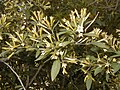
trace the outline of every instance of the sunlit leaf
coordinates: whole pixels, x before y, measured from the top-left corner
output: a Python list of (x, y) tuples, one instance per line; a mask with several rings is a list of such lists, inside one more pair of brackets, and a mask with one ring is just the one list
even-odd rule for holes
[(0, 35), (0, 40), (3, 40), (2, 35)]
[(23, 42), (23, 38), (22, 37), (18, 32), (15, 32), (18, 37), (19, 38), (21, 42)]
[(25, 50), (27, 51), (34, 51), (36, 49), (34, 48), (30, 47)]
[(64, 47), (70, 44), (72, 42), (68, 41), (66, 41), (61, 43), (58, 45)]
[(7, 58), (9, 59), (10, 58), (14, 55), (14, 52), (12, 52)]
[(4, 14), (2, 14), (2, 17), (0, 21), (2, 24), (6, 21), (6, 15)]
[(37, 50), (36, 53), (36, 57), (35, 55), (36, 59), (40, 54), (40, 50)]
[(57, 76), (60, 70), (60, 60), (55, 60), (53, 63), (51, 70), (51, 80), (53, 81)]
[(66, 62), (70, 63), (74, 63), (77, 64), (77, 58), (67, 58), (66, 56), (65, 60), (66, 58)]

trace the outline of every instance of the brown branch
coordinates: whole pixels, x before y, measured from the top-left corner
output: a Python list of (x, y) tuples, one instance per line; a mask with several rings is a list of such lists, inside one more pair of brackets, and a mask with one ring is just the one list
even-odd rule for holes
[(19, 76), (8, 63), (4, 62), (7, 60), (8, 60), (7, 58), (6, 60), (4, 59), (2, 60), (0, 60), (0, 62), (2, 62), (7, 66), (9, 67), (11, 71), (15, 74), (18, 79), (20, 83), (23, 88), (23, 90), (26, 90), (25, 86), (23, 85), (22, 81)]
[(29, 75), (27, 75), (26, 86), (26, 90), (27, 88), (27, 87), (29, 84)]
[(33, 77), (30, 82), (26, 87), (27, 89), (28, 87), (29, 86), (33, 83), (33, 82), (37, 76), (44, 65), (46, 63), (51, 59), (46, 60), (42, 65), (40, 65), (37, 71)]

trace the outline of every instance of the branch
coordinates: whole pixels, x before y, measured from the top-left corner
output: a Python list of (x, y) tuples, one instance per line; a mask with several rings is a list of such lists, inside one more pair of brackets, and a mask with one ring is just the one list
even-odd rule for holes
[(31, 85), (37, 76), (44, 65), (46, 63), (51, 59), (46, 60), (45, 63), (44, 61), (42, 65), (40, 65), (37, 71), (31, 80), (29, 84), (29, 85), (26, 86), (26, 88)]
[(85, 29), (85, 33), (90, 26), (91, 26), (98, 16), (99, 15), (99, 11), (97, 14), (91, 22)]
[(119, 0), (117, 0), (116, 2), (115, 11), (117, 9), (119, 4)]
[(2, 62), (7, 66), (9, 67), (11, 71), (15, 74), (18, 79), (20, 83), (23, 88), (23, 90), (26, 90), (22, 82), (22, 81), (18, 75), (9, 64), (5, 62), (7, 60), (0, 60), (0, 62)]

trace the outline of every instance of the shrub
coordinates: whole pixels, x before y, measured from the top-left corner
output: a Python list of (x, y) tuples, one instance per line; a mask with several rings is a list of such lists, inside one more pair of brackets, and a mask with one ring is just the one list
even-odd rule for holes
[[(104, 32), (100, 29), (95, 27), (90, 31), (91, 26), (98, 16), (98, 12), (95, 17), (91, 20), (90, 13), (87, 13), (86, 8), (81, 9), (79, 13), (76, 9), (73, 12), (72, 10), (69, 19), (62, 18), (64, 19), (59, 20), (52, 16), (45, 16), (45, 10), (50, 7), (48, 2), (41, 1), (37, 0), (33, 1), (26, 1), (20, 2), (16, 0), (15, 2), (8, 1), (4, 2), (4, 14), (1, 15), (0, 22), (0, 40), (1, 44), (0, 59), (1, 64), (0, 69), (0, 89), (25, 89), (23, 90), (30, 89), (35, 90), (39, 89), (54, 90), (58, 89), (71, 90), (75, 89), (79, 90), (80, 89), (85, 90), (87, 87), (87, 90), (93, 89), (106, 90), (108, 89), (119, 90), (120, 86), (120, 72), (119, 74), (120, 66), (120, 43), (119, 38), (114, 37), (111, 33), (110, 35), (106, 32)], [(119, 34), (119, 30), (118, 30), (116, 34)]]

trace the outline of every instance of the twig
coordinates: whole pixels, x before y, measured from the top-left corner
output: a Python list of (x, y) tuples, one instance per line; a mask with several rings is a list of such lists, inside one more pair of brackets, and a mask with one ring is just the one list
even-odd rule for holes
[(29, 84), (29, 75), (27, 75), (26, 86), (26, 90), (27, 88), (27, 87)]
[(77, 86), (72, 82), (70, 83), (78, 90), (79, 90)]
[(117, 9), (119, 2), (119, 0), (117, 0), (116, 2), (115, 11)]
[(2, 62), (7, 66), (9, 67), (11, 71), (15, 74), (18, 79), (20, 83), (23, 88), (23, 90), (26, 90), (24, 85), (23, 85), (22, 81), (18, 75), (9, 64), (2, 60), (0, 60), (0, 62)]
[(106, 6), (109, 7), (109, 5), (107, 1), (105, 0)]
[(85, 29), (85, 33), (87, 29), (91, 26), (98, 16), (99, 15), (99, 11), (97, 14), (91, 22)]
[(96, 0), (87, 5), (87, 7), (88, 7), (96, 3), (98, 1)]
[(26, 86), (26, 88), (31, 85), (33, 81), (34, 81), (40, 70), (41, 70), (45, 63), (46, 63), (51, 59), (46, 60), (42, 65), (40, 65), (37, 71), (31, 80), (28, 86)]
[[(27, 75), (26, 80), (26, 85), (25, 86), (27, 90), (27, 86), (29, 85), (30, 76), (28, 75)], [(26, 68), (28, 68), (27, 71), (29, 71), (29, 66)]]

